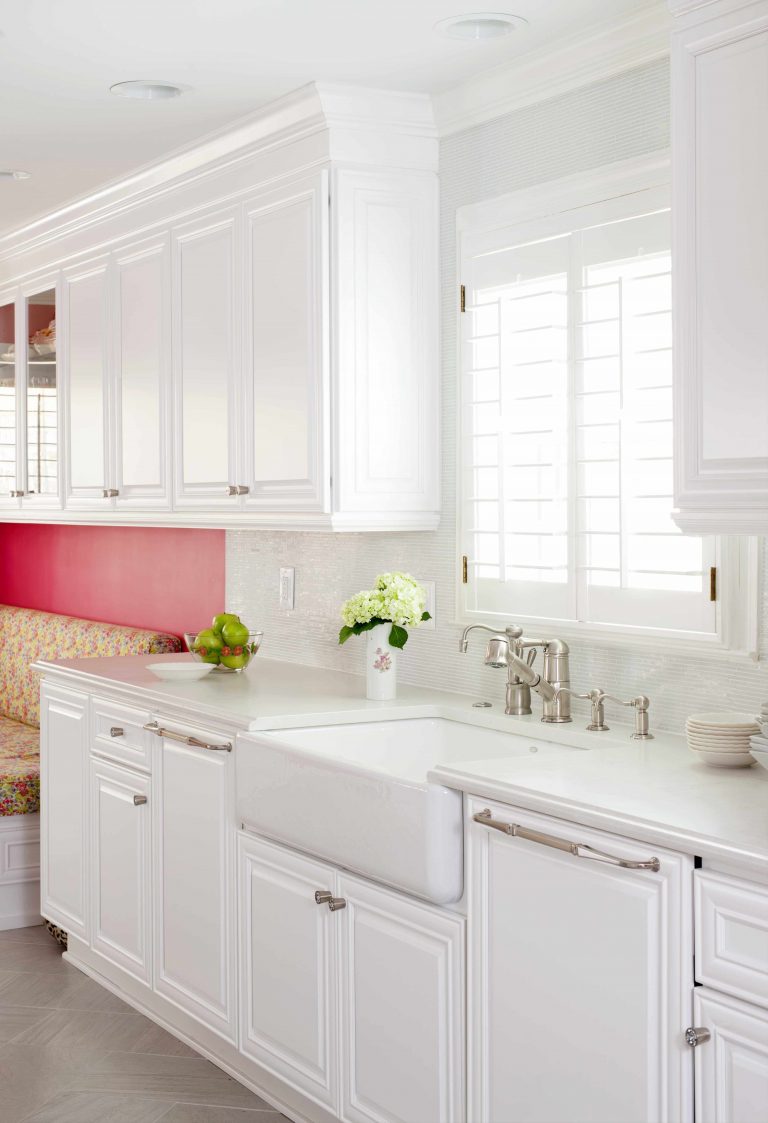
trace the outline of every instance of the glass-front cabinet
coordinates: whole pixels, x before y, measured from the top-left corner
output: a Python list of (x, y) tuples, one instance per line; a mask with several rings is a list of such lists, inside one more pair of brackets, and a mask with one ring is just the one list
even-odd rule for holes
[(0, 297), (0, 503), (15, 498), (17, 491), (18, 456), (17, 415), (18, 410), (16, 336), (16, 303), (12, 297)]
[(56, 333), (57, 288), (53, 281), (48, 280), (32, 287), (0, 294), (0, 505), (7, 507), (31, 504), (58, 505), (60, 493), (59, 436), (59, 387)]
[(56, 310), (57, 296), (55, 287), (51, 286), (25, 295), (23, 308), (26, 343), (25, 352), (25, 364), (24, 429), (26, 453), (26, 476), (23, 491), (25, 495), (51, 501), (59, 496), (59, 457), (58, 440), (59, 388), (56, 331)]

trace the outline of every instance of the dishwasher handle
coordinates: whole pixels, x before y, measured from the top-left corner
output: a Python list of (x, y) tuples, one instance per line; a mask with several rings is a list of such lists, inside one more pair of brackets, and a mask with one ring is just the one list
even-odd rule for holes
[(161, 726), (156, 721), (143, 725), (143, 729), (159, 737), (173, 740), (194, 747), (212, 751), (221, 751), (232, 752), (232, 742), (216, 743), (211, 743), (203, 741), (193, 736), (181, 734)]
[(655, 856), (643, 862), (621, 858), (584, 843), (573, 842), (512, 823), (507, 823), (494, 819), (489, 808), (482, 811), (473, 815), (473, 821), (500, 832), (569, 853), (576, 857), (598, 861), (623, 868), (637, 870), (649, 870), (655, 872), (660, 871), (660, 862)]

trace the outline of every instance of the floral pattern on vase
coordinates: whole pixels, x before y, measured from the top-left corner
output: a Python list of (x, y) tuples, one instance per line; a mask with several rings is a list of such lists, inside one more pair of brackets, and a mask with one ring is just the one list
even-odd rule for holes
[(397, 687), (397, 657), (396, 650), (390, 646), (388, 639), (391, 628), (390, 622), (377, 626), (365, 633), (367, 638), (366, 649), (366, 695), (369, 700), (392, 700), (396, 697)]

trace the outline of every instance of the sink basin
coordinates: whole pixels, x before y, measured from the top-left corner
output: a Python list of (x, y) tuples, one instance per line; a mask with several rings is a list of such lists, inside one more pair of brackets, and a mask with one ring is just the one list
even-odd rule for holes
[(460, 899), (463, 889), (463, 826), (461, 793), (427, 781), (427, 773), (440, 763), (579, 751), (530, 737), (443, 718), (407, 719), (289, 729), (277, 732), (248, 734), (238, 738), (236, 757), (238, 816), (248, 829), (400, 889), (442, 904)]

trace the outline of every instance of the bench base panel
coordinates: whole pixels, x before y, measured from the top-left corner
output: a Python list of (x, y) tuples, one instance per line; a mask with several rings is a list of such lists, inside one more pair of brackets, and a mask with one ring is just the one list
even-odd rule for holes
[(40, 867), (39, 814), (0, 816), (0, 931), (41, 924), (39, 871)]

